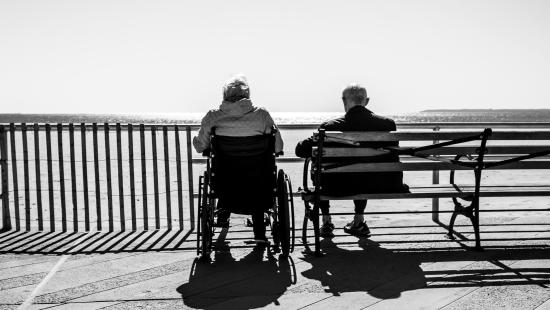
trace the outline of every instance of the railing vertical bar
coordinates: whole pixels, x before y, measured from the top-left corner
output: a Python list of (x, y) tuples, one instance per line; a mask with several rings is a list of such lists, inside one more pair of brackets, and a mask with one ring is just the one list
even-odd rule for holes
[(25, 192), (24, 194), (25, 206), (25, 229), (30, 232), (31, 227), (30, 196), (30, 192), (29, 169), (28, 146), (27, 126), (26, 123), (21, 123), (21, 130), (23, 146), (24, 184), (24, 188)]
[(70, 122), (69, 127), (69, 141), (70, 151), (71, 173), (71, 182), (72, 196), (73, 218), (73, 227), (74, 231), (78, 231), (78, 204), (77, 199), (76, 168), (76, 164), (74, 144), (74, 124)]
[(151, 128), (152, 144), (153, 167), (154, 185), (154, 191), (155, 213), (155, 228), (160, 230), (160, 220), (159, 199), (159, 195), (158, 174), (157, 155), (156, 130), (156, 126), (153, 125)]
[(134, 168), (133, 133), (133, 124), (128, 124), (128, 140), (129, 162), (130, 186), (131, 219), (132, 225), (132, 230), (137, 230), (136, 208), (135, 195), (135, 183)]
[(63, 138), (63, 125), (60, 123), (57, 124), (58, 144), (58, 163), (60, 183), (61, 207), (62, 227), (62, 231), (67, 231), (67, 216), (66, 212), (65, 181), (64, 165)]
[(86, 127), (85, 123), (81, 123), (80, 127), (81, 131), (81, 147), (82, 169), (83, 195), (84, 203), (85, 228), (86, 232), (90, 230), (90, 220), (89, 199), (88, 175), (87, 166), (87, 156), (86, 152), (87, 148), (86, 131)]
[(102, 220), (101, 203), (100, 180), (99, 162), (98, 145), (98, 127), (97, 123), (93, 123), (92, 126), (93, 144), (94, 162), (95, 184), (95, 198), (96, 210), (97, 230), (102, 230)]
[(171, 202), (170, 185), (169, 151), (168, 138), (168, 130), (167, 126), (163, 126), (163, 131), (164, 153), (165, 174), (166, 200), (167, 224), (167, 229), (171, 230), (172, 228)]
[(191, 126), (186, 126), (186, 136), (187, 150), (188, 180), (189, 196), (190, 218), (191, 229), (192, 231), (195, 227), (194, 203), (194, 196), (193, 173), (193, 161), (192, 157), (191, 138)]
[(183, 210), (183, 206), (182, 183), (181, 159), (179, 128), (178, 125), (174, 125), (175, 142), (176, 154), (177, 176), (177, 183), (178, 201), (178, 205), (179, 227), (182, 231), (184, 227)]
[(13, 181), (12, 180), (13, 188), (14, 200), (15, 222), (16, 230), (20, 230), (20, 213), (18, 181), (17, 158), (16, 146), (15, 131), (15, 124), (10, 122), (9, 129), (10, 133), (11, 155), (12, 175)]
[(119, 205), (120, 215), (119, 213), (120, 220), (121, 230), (125, 232), (125, 218), (124, 197), (123, 170), (121, 138), (121, 124), (117, 122), (116, 127), (117, 151), (118, 175), (118, 179), (119, 201)]
[(41, 232), (43, 229), (43, 215), (42, 204), (41, 181), (41, 172), (40, 153), (39, 126), (36, 122), (33, 127), (34, 135), (34, 140), (35, 162), (36, 192), (37, 206), (38, 228)]
[(48, 188), (49, 206), (49, 210), (50, 230), (55, 232), (55, 213), (54, 198), (53, 177), (52, 154), (51, 131), (51, 127), (50, 123), (45, 125), (46, 135), (47, 161), (48, 179)]
[(9, 187), (8, 172), (8, 168), (7, 143), (7, 139), (6, 130), (5, 126), (0, 126), (0, 160), (1, 180), (2, 212), (2, 230), (9, 230), (12, 228), (11, 224), (11, 220), (9, 206)]
[(109, 231), (114, 231), (113, 207), (112, 195), (111, 162), (110, 154), (109, 125), (108, 123), (104, 123), (105, 147), (106, 170), (107, 188), (108, 210)]
[[(439, 222), (439, 198), (432, 198), (432, 220), (435, 222)], [(440, 173), (439, 175), (439, 170), (433, 170), (432, 173), (432, 184), (439, 184), (439, 179)], [(433, 129), (433, 131), (439, 131), (441, 127), (437, 126), (436, 125)], [(433, 141), (434, 144), (439, 143), (438, 139)]]
[(142, 192), (143, 208), (143, 212), (144, 230), (148, 230), (148, 214), (147, 179), (147, 175), (145, 151), (145, 129), (144, 124), (139, 124), (140, 138), (141, 162), (142, 184)]

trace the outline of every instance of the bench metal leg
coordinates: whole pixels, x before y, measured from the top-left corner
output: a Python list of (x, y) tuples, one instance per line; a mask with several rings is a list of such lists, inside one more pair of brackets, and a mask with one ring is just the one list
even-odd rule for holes
[(474, 229), (475, 241), (475, 249), (479, 251), (480, 250), (482, 250), (480, 237), (479, 216), (479, 196), (478, 196), (474, 198), (473, 207), (473, 215), (471, 218), (472, 224)]
[(465, 207), (461, 204), (454, 198), (453, 199), (455, 206), (454, 212), (452, 214), (448, 228), (448, 238), (454, 239), (455, 232), (454, 227), (455, 221), (458, 215), (462, 215), (468, 218), (471, 222), (474, 230), (475, 242), (475, 250), (481, 250), (480, 234), (479, 223), (479, 198), (474, 197), (470, 205)]
[(311, 213), (314, 231), (315, 249), (314, 255), (317, 256), (322, 256), (322, 253), (320, 247), (319, 223), (319, 207), (318, 202), (314, 204), (312, 215)]
[(303, 245), (307, 247), (307, 235), (308, 221), (309, 217), (310, 219), (311, 209), (308, 202), (304, 201), (305, 206), (304, 211), (305, 212), (304, 215), (302, 231), (302, 241)]

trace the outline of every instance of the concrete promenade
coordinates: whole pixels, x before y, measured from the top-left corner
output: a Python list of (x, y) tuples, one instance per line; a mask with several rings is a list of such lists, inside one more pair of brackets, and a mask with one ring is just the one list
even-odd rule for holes
[[(245, 241), (251, 236), (251, 230), (243, 225), (244, 217), (233, 217), (230, 231), (218, 234), (217, 252), (212, 254), (212, 263), (195, 262), (196, 234), (178, 231), (62, 233), (5, 231), (0, 237), (0, 309), (217, 309), (244, 309), (261, 307), (280, 309), (479, 309), (550, 309), (550, 213), (516, 216), (511, 213), (482, 217), (482, 234), (485, 251), (477, 252), (464, 249), (471, 241), (456, 242), (446, 239), (443, 228), (430, 221), (429, 215), (416, 216), (406, 215), (386, 217), (374, 217), (369, 221), (372, 233), (370, 240), (347, 236), (338, 227), (335, 239), (322, 241), (326, 256), (319, 258), (310, 256), (300, 240), (301, 232), (297, 230), (296, 249), (289, 259), (252, 249)], [(467, 239), (472, 230), (464, 219), (460, 219), (458, 229)], [(335, 217), (335, 225), (341, 228), (350, 217)], [(301, 226), (301, 207), (297, 207), (297, 228)]]

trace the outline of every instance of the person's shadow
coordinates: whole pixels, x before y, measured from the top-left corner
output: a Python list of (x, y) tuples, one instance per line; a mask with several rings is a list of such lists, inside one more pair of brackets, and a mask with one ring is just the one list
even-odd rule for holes
[(323, 286), (327, 287), (326, 291), (338, 296), (344, 292), (364, 292), (374, 297), (381, 299), (397, 298), (404, 291), (426, 287), (426, 279), (423, 271), (420, 267), (420, 260), (410, 255), (401, 255), (390, 250), (382, 248), (376, 242), (363, 238), (359, 240), (360, 250), (347, 250), (336, 246), (329, 238), (322, 241), (322, 247), (328, 251), (324, 257), (316, 257), (312, 255), (305, 255), (304, 260), (312, 265), (312, 268), (301, 273), (304, 277), (320, 281)]
[(277, 258), (268, 251), (266, 259), (264, 250), (252, 250), (249, 254), (238, 260), (234, 258), (228, 248), (216, 251), (212, 262), (204, 262), (196, 259), (193, 265), (188, 282), (178, 287), (177, 290), (181, 295), (186, 306), (194, 308), (223, 309), (247, 309), (261, 307), (274, 303), (278, 305), (277, 299), (284, 294), (289, 286), (296, 283), (296, 271), (291, 257), (281, 257)]

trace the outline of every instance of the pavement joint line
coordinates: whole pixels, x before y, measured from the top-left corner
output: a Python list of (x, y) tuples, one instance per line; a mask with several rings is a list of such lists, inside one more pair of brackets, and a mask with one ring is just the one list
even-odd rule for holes
[[(439, 308), (439, 309), (443, 309), (454, 303), (459, 300), (465, 298), (465, 297), (470, 295), (480, 289), (487, 286), (481, 285), (476, 288), (459, 297)], [(508, 265), (508, 267), (509, 267), (522, 260), (516, 260)], [(490, 260), (489, 256), (486, 261), (490, 263), (492, 263)], [(541, 234), (543, 233), (538, 233), (540, 234), (535, 234), (536, 237)], [(515, 219), (511, 221), (514, 221), (518, 219), (518, 218)], [(526, 243), (526, 241), (522, 242), (519, 243)], [(501, 267), (497, 265), (498, 267), (503, 268)]]
[[(550, 298), (544, 301), (533, 309), (533, 310), (537, 310), (543, 306), (547, 307), (546, 306), (548, 305), (544, 305), (550, 302)], [(545, 310), (543, 309), (545, 308), (541, 309), (541, 310)]]
[[(167, 264), (166, 264), (155, 267), (148, 268), (133, 272), (121, 275), (100, 280), (65, 289), (58, 291), (46, 294), (45, 295), (58, 293), (60, 291), (73, 289), (79, 287), (104, 281), (112, 280), (114, 279), (132, 275), (132, 274), (136, 274), (145, 271), (150, 271), (168, 265), (185, 262), (187, 260), (180, 260)], [(63, 301), (59, 303), (61, 304), (70, 303), (72, 300), (84, 297), (93, 295), (99, 293), (104, 292), (123, 287), (136, 284), (136, 283), (150, 280), (153, 278), (149, 278), (149, 279), (133, 283), (125, 284), (121, 286), (111, 288), (103, 289), (86, 294), (80, 295), (77, 297), (67, 298)], [(155, 278), (166, 276), (167, 275), (156, 276)], [(182, 271), (188, 270), (187, 268)]]
[[(33, 301), (35, 297), (39, 294), (42, 289), (49, 281), (61, 267), (65, 262), (71, 255), (63, 255), (52, 268), (49, 272), (44, 278), (34, 289), (24, 302), (18, 307), (18, 310), (25, 310), (29, 308)], [(77, 243), (83, 241), (78, 239), (73, 241), (73, 242)], [(80, 235), (83, 236), (85, 235)]]
[[(454, 300), (440, 308), (441, 309), (468, 295), (479, 289), (484, 286), (480, 286), (468, 292), (464, 295)], [(499, 265), (494, 263), (495, 260), (488, 257), (486, 261), (495, 265), (505, 270), (508, 270)], [(374, 303), (363, 308), (361, 309), (366, 309), (381, 302), (383, 300), (381, 300)], [(478, 262), (479, 261), (475, 261), (459, 269), (461, 269), (461, 270), (466, 268)], [(325, 300), (329, 298), (332, 298), (334, 296), (329, 296), (321, 300)], [(405, 275), (393, 280), (394, 281), (398, 279), (407, 276)], [(427, 283), (428, 284), (433, 283), (438, 281), (432, 281)], [(518, 262), (519, 260), (514, 262), (509, 265), (512, 265)], [(437, 262), (433, 262), (428, 265), (434, 264)], [(312, 305), (316, 303), (320, 301), (317, 301), (311, 304)], [(508, 266), (508, 267), (511, 271), (513, 269)], [(515, 218), (513, 221), (517, 220), (519, 218)], [(541, 233), (534, 235), (536, 236), (541, 234), (542, 232)], [(303, 307), (302, 308), (311, 306), (309, 305)], [(449, 275), (444, 276), (448, 278)], [(531, 279), (527, 279), (528, 281)], [(376, 286), (375, 288), (372, 289), (376, 289)]]

